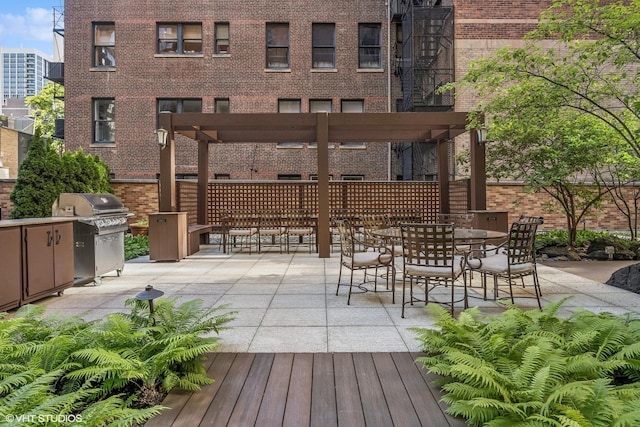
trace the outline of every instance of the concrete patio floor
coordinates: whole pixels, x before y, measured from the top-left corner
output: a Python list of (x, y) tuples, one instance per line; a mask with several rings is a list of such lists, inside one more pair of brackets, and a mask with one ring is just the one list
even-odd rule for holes
[[(390, 292), (352, 294), (350, 307), (346, 304), (348, 287), (341, 287), (339, 296), (335, 296), (340, 254), (333, 251), (330, 258), (322, 259), (306, 252), (306, 247), (295, 253), (281, 254), (275, 252), (222, 254), (216, 245), (202, 246), (201, 251), (179, 262), (155, 262), (143, 257), (127, 262), (120, 278), (113, 272), (104, 277), (100, 285), (88, 284), (67, 289), (62, 296), (51, 296), (36, 303), (47, 307), (47, 312), (81, 316), (87, 320), (103, 318), (110, 313), (129, 311), (124, 305), (125, 300), (134, 297), (148, 285), (165, 292), (165, 297), (178, 297), (181, 302), (201, 298), (205, 308), (229, 303), (229, 310), (238, 310), (236, 317), (221, 334), (220, 352), (403, 352), (420, 350), (414, 333), (407, 328), (433, 326), (433, 319), (424, 311), (424, 304), (407, 306), (405, 319), (401, 318), (401, 286), (396, 288), (396, 303), (392, 305)], [(617, 314), (640, 310), (640, 295), (609, 286), (545, 265), (538, 265), (543, 304), (570, 296), (560, 312), (565, 316), (579, 307), (595, 312), (611, 312)], [(485, 301), (481, 298), (469, 298), (469, 306), (481, 306), (483, 312), (490, 314), (503, 312), (505, 307), (493, 301)], [(515, 303), (522, 308), (538, 308), (534, 298), (518, 298)], [(532, 286), (517, 289), (517, 295), (531, 296)], [(342, 283), (348, 283), (348, 270), (344, 269)], [(471, 290), (472, 294), (479, 295), (478, 290)], [(473, 284), (480, 285), (477, 276)], [(356, 272), (356, 279), (363, 274)]]

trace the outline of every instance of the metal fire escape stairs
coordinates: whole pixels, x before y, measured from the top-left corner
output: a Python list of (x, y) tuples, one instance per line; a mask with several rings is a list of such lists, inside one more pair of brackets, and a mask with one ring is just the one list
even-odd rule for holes
[[(394, 49), (394, 73), (400, 80), (402, 91), (402, 102), (398, 106), (398, 111), (416, 111), (420, 112), (439, 111), (452, 111), (454, 107), (454, 97), (452, 93), (441, 94), (437, 92), (438, 88), (447, 83), (454, 81), (454, 43), (453, 0), (393, 0), (391, 4), (391, 19), (399, 28)], [(402, 170), (403, 180), (436, 180), (437, 176), (436, 148), (434, 144), (407, 144), (397, 143), (393, 148), (402, 160)]]

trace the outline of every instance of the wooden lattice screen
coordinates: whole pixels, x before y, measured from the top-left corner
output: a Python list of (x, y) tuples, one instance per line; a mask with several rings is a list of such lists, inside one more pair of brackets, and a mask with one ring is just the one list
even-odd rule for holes
[(449, 181), (449, 193), (450, 213), (455, 214), (465, 214), (470, 208), (470, 179), (462, 179), (464, 180)]
[[(209, 182), (209, 197), (208, 216), (210, 224), (220, 224), (224, 212), (239, 210), (257, 212), (267, 210), (285, 211), (295, 209), (308, 209), (317, 214), (317, 182), (307, 181), (235, 182), (231, 181)], [(423, 221), (436, 221), (439, 210), (439, 195), (437, 182), (411, 182), (331, 181), (329, 185), (329, 210), (347, 210), (353, 212), (363, 212), (369, 210), (389, 211), (407, 209), (414, 209), (420, 212)], [(196, 211), (197, 184), (192, 181), (177, 181), (178, 210), (187, 211), (189, 224), (195, 224), (197, 220)]]

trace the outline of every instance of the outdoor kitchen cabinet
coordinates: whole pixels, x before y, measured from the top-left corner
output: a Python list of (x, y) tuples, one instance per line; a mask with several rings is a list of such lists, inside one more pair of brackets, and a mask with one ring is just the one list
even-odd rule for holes
[(158, 212), (149, 214), (149, 254), (151, 260), (162, 261), (179, 261), (187, 255), (187, 212)]
[(74, 276), (74, 249), (73, 220), (62, 222), (55, 222), (22, 226), (22, 303), (28, 303), (54, 293), (61, 294), (64, 289), (73, 286)]
[(21, 245), (21, 228), (17, 226), (14, 227), (0, 228), (0, 272), (2, 279), (0, 282), (0, 311), (6, 311), (20, 306), (21, 290)]

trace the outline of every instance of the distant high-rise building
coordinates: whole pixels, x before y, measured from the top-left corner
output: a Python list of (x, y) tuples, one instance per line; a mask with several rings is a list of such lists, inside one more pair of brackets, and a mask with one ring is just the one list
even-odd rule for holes
[(13, 100), (23, 100), (28, 96), (35, 95), (43, 88), (47, 81), (45, 77), (48, 63), (52, 60), (49, 56), (35, 49), (30, 49), (26, 48), (22, 49), (5, 49), (0, 46), (0, 73), (3, 77), (0, 81), (0, 94), (2, 101), (0, 108), (0, 113), (12, 117), (20, 117), (28, 114), (28, 109), (24, 106), (24, 102), (16, 102)]

